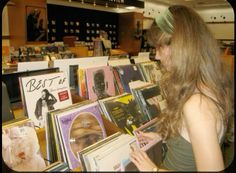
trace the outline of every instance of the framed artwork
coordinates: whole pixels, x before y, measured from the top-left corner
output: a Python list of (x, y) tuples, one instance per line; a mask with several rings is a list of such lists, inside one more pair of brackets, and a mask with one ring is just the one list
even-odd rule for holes
[(26, 6), (26, 30), (27, 40), (28, 42), (41, 41), (47, 41), (47, 15), (46, 8), (33, 6)]

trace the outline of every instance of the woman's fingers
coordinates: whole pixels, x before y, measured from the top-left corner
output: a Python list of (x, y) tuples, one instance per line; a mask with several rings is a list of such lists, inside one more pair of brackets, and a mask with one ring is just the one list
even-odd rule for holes
[(140, 150), (136, 150), (138, 151), (134, 151), (131, 153), (131, 157), (134, 158), (137, 162), (141, 162), (147, 159), (148, 156), (147, 155), (144, 151)]
[(152, 171), (152, 169), (156, 166), (150, 159), (146, 153), (146, 152), (140, 150), (136, 150), (138, 151), (135, 151), (131, 153), (130, 154), (130, 160), (136, 165), (140, 172), (141, 171)]

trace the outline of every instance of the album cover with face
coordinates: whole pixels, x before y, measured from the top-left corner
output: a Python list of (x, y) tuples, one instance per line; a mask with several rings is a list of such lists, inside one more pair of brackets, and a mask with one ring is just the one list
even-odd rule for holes
[(64, 146), (67, 159), (68, 160), (70, 169), (74, 169), (80, 167), (79, 155), (79, 151), (105, 138), (106, 137), (106, 133), (102, 119), (100, 109), (98, 104), (99, 103), (95, 102), (90, 104), (84, 105), (61, 113), (56, 116), (61, 134), (63, 145)]
[(116, 95), (115, 94), (115, 91), (114, 78), (112, 70), (110, 66), (102, 66), (100, 67), (90, 68), (86, 69), (87, 88), (88, 92), (88, 96), (90, 100), (94, 101), (112, 96)]
[(25, 114), (31, 119), (32, 119), (36, 126), (44, 127), (45, 125), (46, 114), (50, 111), (68, 106), (72, 104), (71, 93), (70, 94), (69, 82), (67, 76), (64, 72), (55, 72), (57, 73), (52, 73), (40, 75), (21, 77), (19, 79), (22, 101)]

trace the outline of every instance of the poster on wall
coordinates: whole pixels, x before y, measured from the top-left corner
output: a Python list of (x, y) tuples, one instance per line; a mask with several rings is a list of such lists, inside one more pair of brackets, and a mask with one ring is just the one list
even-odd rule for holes
[(26, 25), (27, 25), (26, 29), (27, 41), (31, 42), (34, 41), (47, 41), (47, 23), (46, 8), (40, 7), (30, 6), (26, 6)]

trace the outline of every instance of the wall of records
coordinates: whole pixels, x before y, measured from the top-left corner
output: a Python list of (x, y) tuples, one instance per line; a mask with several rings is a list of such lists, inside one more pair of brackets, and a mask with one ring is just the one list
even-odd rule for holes
[(76, 41), (84, 41), (88, 47), (93, 46), (93, 39), (99, 36), (100, 31), (102, 30), (106, 31), (108, 35), (108, 39), (112, 42), (112, 48), (117, 48), (118, 44), (118, 32), (119, 14), (115, 13), (101, 11), (85, 9), (75, 7), (71, 7), (51, 4), (47, 4), (48, 16), (48, 42), (62, 41), (64, 36), (76, 36)]

